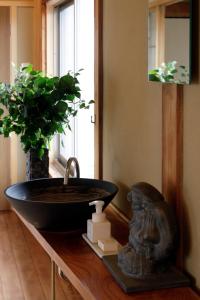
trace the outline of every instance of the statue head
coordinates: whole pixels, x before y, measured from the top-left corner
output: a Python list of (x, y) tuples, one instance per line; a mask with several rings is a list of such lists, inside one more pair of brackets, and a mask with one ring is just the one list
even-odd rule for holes
[(155, 207), (155, 205), (158, 205), (164, 201), (164, 197), (163, 196), (156, 188), (149, 184), (145, 182), (140, 182), (134, 185), (133, 185), (131, 190), (128, 194), (127, 198), (130, 203), (131, 201), (132, 209), (135, 210), (139, 210), (151, 208)]

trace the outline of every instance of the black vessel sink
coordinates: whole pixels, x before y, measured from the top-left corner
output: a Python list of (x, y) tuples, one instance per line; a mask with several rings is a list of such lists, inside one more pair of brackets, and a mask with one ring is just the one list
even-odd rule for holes
[(37, 229), (54, 230), (67, 230), (81, 228), (86, 226), (86, 220), (89, 219), (94, 211), (94, 206), (89, 206), (89, 202), (96, 200), (103, 200), (105, 203), (104, 208), (107, 206), (116, 194), (118, 190), (117, 186), (111, 182), (93, 179), (75, 178), (70, 178), (67, 185), (63, 185), (63, 178), (53, 178), (49, 179), (41, 179), (29, 181), (13, 185), (9, 187), (5, 190), (5, 195), (10, 203), (25, 219), (34, 225)]

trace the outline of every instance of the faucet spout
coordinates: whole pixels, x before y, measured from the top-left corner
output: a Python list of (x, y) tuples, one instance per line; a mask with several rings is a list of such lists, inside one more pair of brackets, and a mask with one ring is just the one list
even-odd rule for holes
[(67, 185), (68, 183), (68, 181), (71, 169), (72, 163), (74, 163), (76, 173), (76, 177), (79, 178), (80, 178), (80, 169), (78, 161), (75, 157), (72, 157), (68, 159), (65, 171), (64, 178), (64, 185)]

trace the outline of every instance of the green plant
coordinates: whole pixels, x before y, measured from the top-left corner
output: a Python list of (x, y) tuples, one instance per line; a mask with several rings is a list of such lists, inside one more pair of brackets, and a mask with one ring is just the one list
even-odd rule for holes
[(179, 65), (181, 66), (178, 66), (176, 61), (170, 61), (172, 62), (162, 63), (161, 66), (155, 69), (149, 71), (149, 79), (150, 81), (154, 81), (166, 83), (172, 83), (181, 84), (188, 83), (189, 81), (189, 75), (187, 70), (185, 66)]
[(88, 103), (81, 99), (79, 83), (77, 77), (79, 73), (73, 75), (69, 73), (61, 77), (47, 77), (40, 71), (34, 70), (31, 64), (27, 66), (18, 68), (14, 84), (10, 84), (0, 83), (0, 133), (7, 137), (14, 131), (19, 136), (25, 153), (31, 149), (35, 149), (40, 159), (43, 156), (45, 147), (46, 149), (55, 133), (64, 133), (66, 128), (70, 129), (69, 121), (71, 117), (75, 117), (79, 109), (87, 109), (92, 102), (92, 100)]

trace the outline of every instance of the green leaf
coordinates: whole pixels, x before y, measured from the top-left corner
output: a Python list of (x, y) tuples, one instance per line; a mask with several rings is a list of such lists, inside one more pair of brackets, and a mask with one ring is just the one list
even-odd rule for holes
[(70, 75), (68, 74), (60, 78), (59, 83), (60, 88), (64, 88), (68, 87), (68, 88), (73, 86), (74, 84), (74, 78)]
[(85, 108), (86, 106), (84, 102), (80, 104), (79, 107), (81, 109)]
[(30, 73), (33, 69), (33, 68), (32, 64), (30, 64), (24, 67), (22, 67), (22, 71), (26, 71), (24, 72)]
[(68, 107), (67, 103), (63, 101), (61, 101), (57, 103), (56, 106), (57, 111), (61, 113), (65, 113)]
[(75, 95), (73, 94), (68, 94), (67, 93), (66, 100), (73, 101), (75, 99)]
[(43, 157), (44, 153), (44, 149), (42, 148), (41, 147), (38, 151), (38, 157), (41, 159)]
[(76, 109), (73, 113), (72, 111), (72, 116), (75, 117), (77, 115), (78, 111)]
[(54, 87), (55, 83), (55, 79), (53, 78), (47, 78), (46, 81), (46, 86), (50, 89), (48, 90), (52, 90)]
[(34, 70), (29, 73), (34, 76), (38, 74), (38, 72)]
[(0, 108), (0, 116), (2, 116), (4, 112), (4, 110)]
[(62, 125), (58, 126), (58, 130), (57, 128), (58, 133), (62, 134), (63, 132), (64, 134), (64, 130)]
[(75, 96), (80, 99), (81, 97), (81, 95), (78, 91), (77, 93), (76, 91)]
[(166, 81), (169, 81), (174, 80), (174, 76), (171, 75), (167, 75), (165, 78)]
[(36, 79), (34, 83), (35, 86), (39, 88), (43, 88), (46, 84), (46, 78), (44, 77), (40, 77), (36, 78)]
[(3, 129), (4, 138), (5, 137), (9, 137), (10, 131), (9, 130)]
[(21, 128), (19, 126), (13, 125), (12, 129), (17, 135), (21, 133)]
[(67, 128), (71, 131), (72, 130), (70, 125), (68, 124), (67, 123)]
[(159, 69), (154, 69), (152, 70), (151, 70), (147, 73), (150, 75), (156, 75), (159, 71)]
[(161, 81), (157, 76), (153, 74), (149, 74), (149, 80), (152, 81), (160, 82)]

